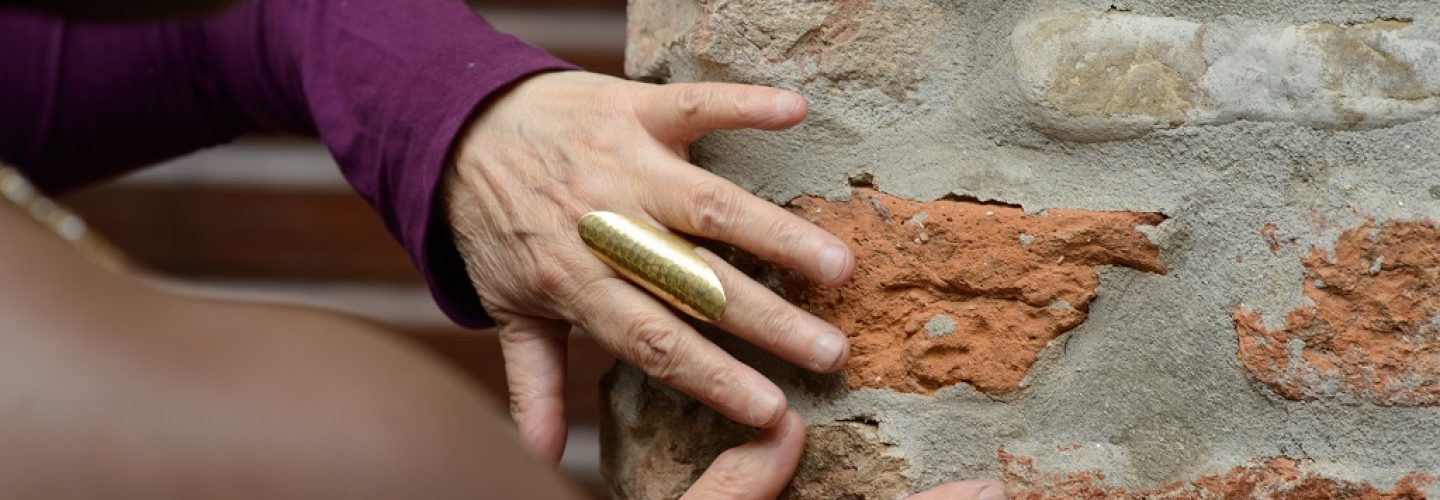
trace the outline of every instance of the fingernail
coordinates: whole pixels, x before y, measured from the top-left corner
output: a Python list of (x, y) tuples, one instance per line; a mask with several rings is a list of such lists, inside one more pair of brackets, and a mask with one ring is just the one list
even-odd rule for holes
[(779, 406), (780, 402), (778, 396), (767, 390), (758, 392), (751, 397), (747, 411), (747, 415), (751, 423), (755, 425), (764, 425), (773, 421), (780, 410)]
[(800, 96), (791, 92), (782, 92), (776, 94), (773, 100), (774, 110), (778, 116), (789, 117), (803, 104), (803, 98)]
[(832, 283), (840, 278), (844, 272), (847, 264), (846, 259), (848, 251), (844, 246), (832, 244), (826, 247), (821, 251), (818, 262), (819, 269), (822, 279)]
[(825, 371), (835, 366), (840, 360), (844, 346), (844, 340), (838, 332), (830, 332), (822, 335), (814, 341), (809, 361), (815, 371)]
[(997, 485), (987, 487), (981, 490), (978, 496), (978, 500), (1008, 500), (1008, 494), (1005, 487)]

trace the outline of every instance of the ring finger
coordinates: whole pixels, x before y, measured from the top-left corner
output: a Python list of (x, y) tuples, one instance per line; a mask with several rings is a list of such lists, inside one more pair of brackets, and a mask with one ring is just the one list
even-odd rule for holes
[(606, 350), (645, 372), (662, 383), (687, 394), (731, 419), (754, 427), (767, 427), (777, 422), (786, 407), (784, 394), (771, 382), (753, 369), (737, 360), (705, 338), (654, 298), (631, 284), (613, 276), (593, 279), (577, 292), (567, 319), (594, 335)]

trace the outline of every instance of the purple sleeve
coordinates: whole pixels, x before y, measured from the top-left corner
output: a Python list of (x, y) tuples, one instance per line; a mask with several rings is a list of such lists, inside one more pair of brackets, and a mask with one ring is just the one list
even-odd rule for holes
[(254, 0), (203, 19), (110, 25), (69, 21), (25, 11), (0, 9), (0, 130), (0, 159), (18, 166), (41, 187), (52, 194), (110, 178), (151, 163), (230, 140), (247, 131), (283, 131), (319, 134), (356, 190), (369, 201), (424, 274), (438, 303), (457, 323), (471, 327), (489, 324), (434, 204), (436, 188), (453, 142), (466, 119), (487, 96), (529, 74), (575, 67), (493, 29), (459, 0)]

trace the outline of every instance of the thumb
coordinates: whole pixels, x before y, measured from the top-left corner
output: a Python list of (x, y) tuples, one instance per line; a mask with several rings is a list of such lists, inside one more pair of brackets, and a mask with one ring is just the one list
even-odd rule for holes
[(567, 432), (564, 409), (564, 396), (566, 365), (566, 342), (570, 326), (560, 321), (530, 318), (517, 318), (502, 325), (499, 335), (505, 366), (507, 384), (510, 396), (510, 410), (523, 443), (543, 460), (553, 465), (558, 463), (564, 451)]
[(779, 130), (793, 126), (803, 120), (807, 112), (807, 105), (803, 96), (792, 91), (760, 86), (720, 83), (678, 83), (653, 87), (651, 92), (637, 103), (636, 113), (643, 126), (664, 143), (677, 142), (686, 144), (716, 129), (747, 129)]
[(799, 461), (804, 447), (805, 425), (799, 414), (790, 409), (777, 425), (763, 430), (751, 441), (722, 453), (682, 497), (682, 500), (721, 499), (771, 499), (776, 497), (788, 483)]
[(923, 492), (911, 496), (906, 500), (1008, 500), (1008, 494), (1004, 484), (995, 481), (971, 480), (944, 484)]

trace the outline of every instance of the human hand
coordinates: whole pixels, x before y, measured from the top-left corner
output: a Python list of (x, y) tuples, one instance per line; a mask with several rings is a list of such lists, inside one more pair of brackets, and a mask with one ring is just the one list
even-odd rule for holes
[[(804, 423), (794, 411), (788, 411), (777, 425), (764, 430), (751, 441), (722, 453), (682, 497), (682, 500), (717, 499), (763, 499), (774, 498), (781, 493), (793, 474), (803, 451), (805, 430)], [(1002, 500), (1008, 497), (1004, 485), (994, 481), (961, 481), (947, 484), (910, 496), (908, 500)]]
[[(446, 211), (456, 243), (484, 306), (499, 324), (512, 412), (523, 441), (541, 456), (555, 462), (564, 450), (565, 432), (563, 397), (566, 337), (572, 325), (585, 331), (605, 350), (740, 423), (761, 428), (778, 424), (787, 406), (784, 394), (772, 383), (707, 340), (655, 298), (620, 277), (589, 252), (576, 231), (579, 217), (593, 210), (615, 211), (673, 231), (734, 244), (764, 259), (794, 269), (822, 283), (835, 286), (848, 280), (854, 269), (853, 253), (835, 236), (687, 161), (688, 144), (715, 129), (787, 129), (807, 114), (804, 98), (792, 92), (762, 87), (715, 83), (652, 85), (581, 72), (561, 72), (530, 77), (488, 105), (461, 136), (443, 184)], [(798, 309), (705, 250), (699, 251), (717, 273), (727, 295), (727, 311), (715, 325), (805, 368), (823, 373), (839, 370), (849, 353), (846, 336), (819, 318)]]

